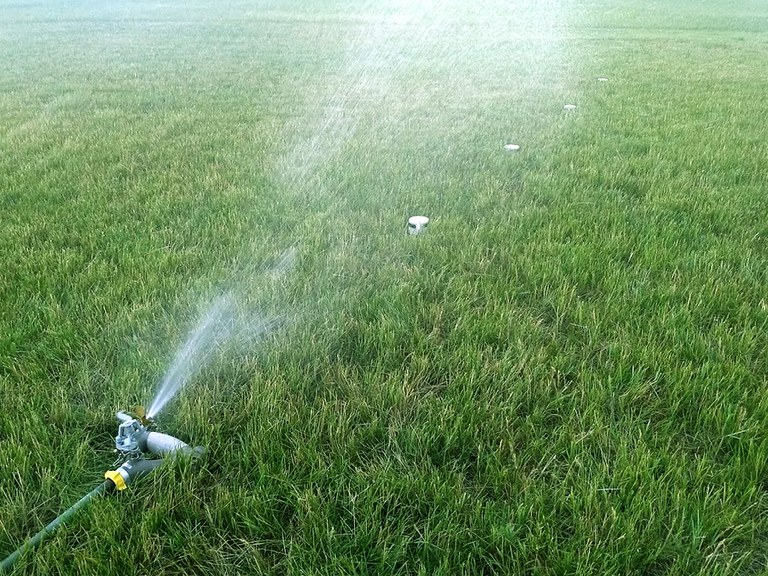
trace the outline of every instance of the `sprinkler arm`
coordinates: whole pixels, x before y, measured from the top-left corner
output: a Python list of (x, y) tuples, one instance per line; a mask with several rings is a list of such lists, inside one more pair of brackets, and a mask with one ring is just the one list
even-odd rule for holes
[(147, 475), (153, 471), (163, 462), (163, 459), (154, 459), (150, 460), (142, 459), (135, 459), (124, 462), (121, 466), (114, 470), (107, 471), (104, 476), (106, 480), (111, 482), (113, 488), (119, 491), (123, 491), (136, 479)]
[(150, 432), (145, 430), (136, 435), (139, 449), (144, 453), (151, 453), (163, 456), (167, 456), (179, 454), (198, 455), (204, 451), (202, 447), (193, 448), (179, 439), (164, 433), (156, 432)]
[[(164, 460), (164, 458), (149, 459), (139, 458), (135, 458), (127, 461), (115, 470), (107, 471), (104, 476), (107, 480), (111, 482), (118, 491), (124, 491), (134, 480), (147, 475), (156, 469)], [(154, 433), (149, 433), (150, 436), (155, 435), (167, 438), (175, 442), (176, 450), (166, 453), (173, 457), (184, 455), (196, 459), (200, 457), (204, 452), (204, 448), (200, 446), (192, 448), (179, 440), (166, 434)], [(160, 453), (159, 449), (156, 447), (150, 451), (156, 453)], [(159, 440), (164, 443), (167, 439), (163, 438)], [(157, 438), (149, 441), (157, 442)], [(177, 447), (181, 443), (184, 447)]]

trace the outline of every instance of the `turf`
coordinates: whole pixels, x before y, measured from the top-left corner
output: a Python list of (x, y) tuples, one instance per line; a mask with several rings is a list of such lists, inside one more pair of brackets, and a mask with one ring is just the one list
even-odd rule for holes
[[(162, 429), (208, 449), (202, 462), (168, 465), (116, 497), (99, 498), (15, 567), (19, 574), (487, 574), (744, 575), (768, 573), (766, 342), (767, 130), (768, 8), (761, 2), (599, 0), (554, 2), (340, 2), (300, 1), (156, 3), (0, 1), (0, 407), (0, 556), (5, 556), (99, 482), (113, 462), (114, 411), (150, 401), (175, 355), (214, 301), (231, 298), (235, 337), (221, 343), (158, 418)], [(424, 235), (406, 236), (405, 220), (416, 213), (432, 218)], [(250, 337), (263, 318), (277, 319), (268, 334)]]

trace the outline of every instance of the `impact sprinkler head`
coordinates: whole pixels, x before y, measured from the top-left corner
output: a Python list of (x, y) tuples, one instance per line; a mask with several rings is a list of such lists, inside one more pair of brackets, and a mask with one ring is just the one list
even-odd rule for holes
[(146, 438), (148, 434), (148, 430), (154, 422), (146, 416), (145, 410), (143, 406), (136, 406), (131, 413), (121, 411), (116, 413), (116, 417), (120, 423), (118, 427), (118, 432), (115, 438), (115, 446), (117, 451), (127, 456), (139, 456), (143, 452), (147, 450), (141, 446), (146, 444)]
[(162, 462), (162, 458), (147, 458), (148, 453), (163, 457), (170, 457), (182, 455), (198, 458), (204, 453), (204, 448), (200, 446), (193, 448), (181, 440), (167, 434), (148, 430), (153, 421), (144, 417), (144, 407), (137, 407), (134, 411), (135, 416), (122, 412), (117, 412), (116, 416), (119, 422), (115, 444), (117, 451), (129, 458), (126, 462), (116, 469), (105, 472), (105, 477), (118, 491), (122, 491), (134, 480), (151, 472)]
[(116, 413), (116, 417), (120, 423), (118, 427), (118, 431), (115, 440), (115, 447), (117, 451), (127, 456), (138, 456), (142, 452), (139, 441), (142, 436), (146, 436), (147, 432), (146, 428), (139, 419), (132, 416), (125, 412), (121, 411)]
[(191, 448), (188, 444), (174, 437), (164, 433), (150, 431), (153, 421), (143, 416), (143, 407), (134, 408), (135, 416), (122, 411), (117, 412), (116, 417), (119, 422), (117, 434), (115, 438), (115, 446), (117, 451), (128, 457), (142, 457), (146, 454), (150, 453), (162, 456), (174, 455), (179, 453), (199, 456), (204, 451), (202, 447)]

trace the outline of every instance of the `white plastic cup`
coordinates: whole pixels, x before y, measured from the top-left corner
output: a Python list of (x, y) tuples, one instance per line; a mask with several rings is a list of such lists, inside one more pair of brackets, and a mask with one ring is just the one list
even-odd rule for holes
[(408, 219), (407, 227), (407, 231), (409, 235), (416, 235), (421, 233), (425, 228), (429, 222), (429, 218), (425, 216), (413, 216)]

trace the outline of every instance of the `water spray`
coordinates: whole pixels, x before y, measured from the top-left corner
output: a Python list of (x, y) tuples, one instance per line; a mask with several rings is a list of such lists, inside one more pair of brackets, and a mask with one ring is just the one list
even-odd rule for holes
[(194, 448), (177, 438), (165, 433), (154, 431), (154, 422), (147, 417), (143, 407), (137, 407), (130, 413), (122, 411), (116, 413), (118, 429), (115, 439), (115, 448), (119, 456), (118, 462), (124, 460), (116, 469), (105, 472), (105, 480), (36, 534), (0, 563), (0, 572), (9, 571), (16, 561), (27, 551), (33, 549), (61, 525), (99, 494), (123, 491), (138, 478), (145, 476), (153, 471), (168, 458), (183, 456), (198, 458), (203, 454), (204, 448), (199, 446)]

